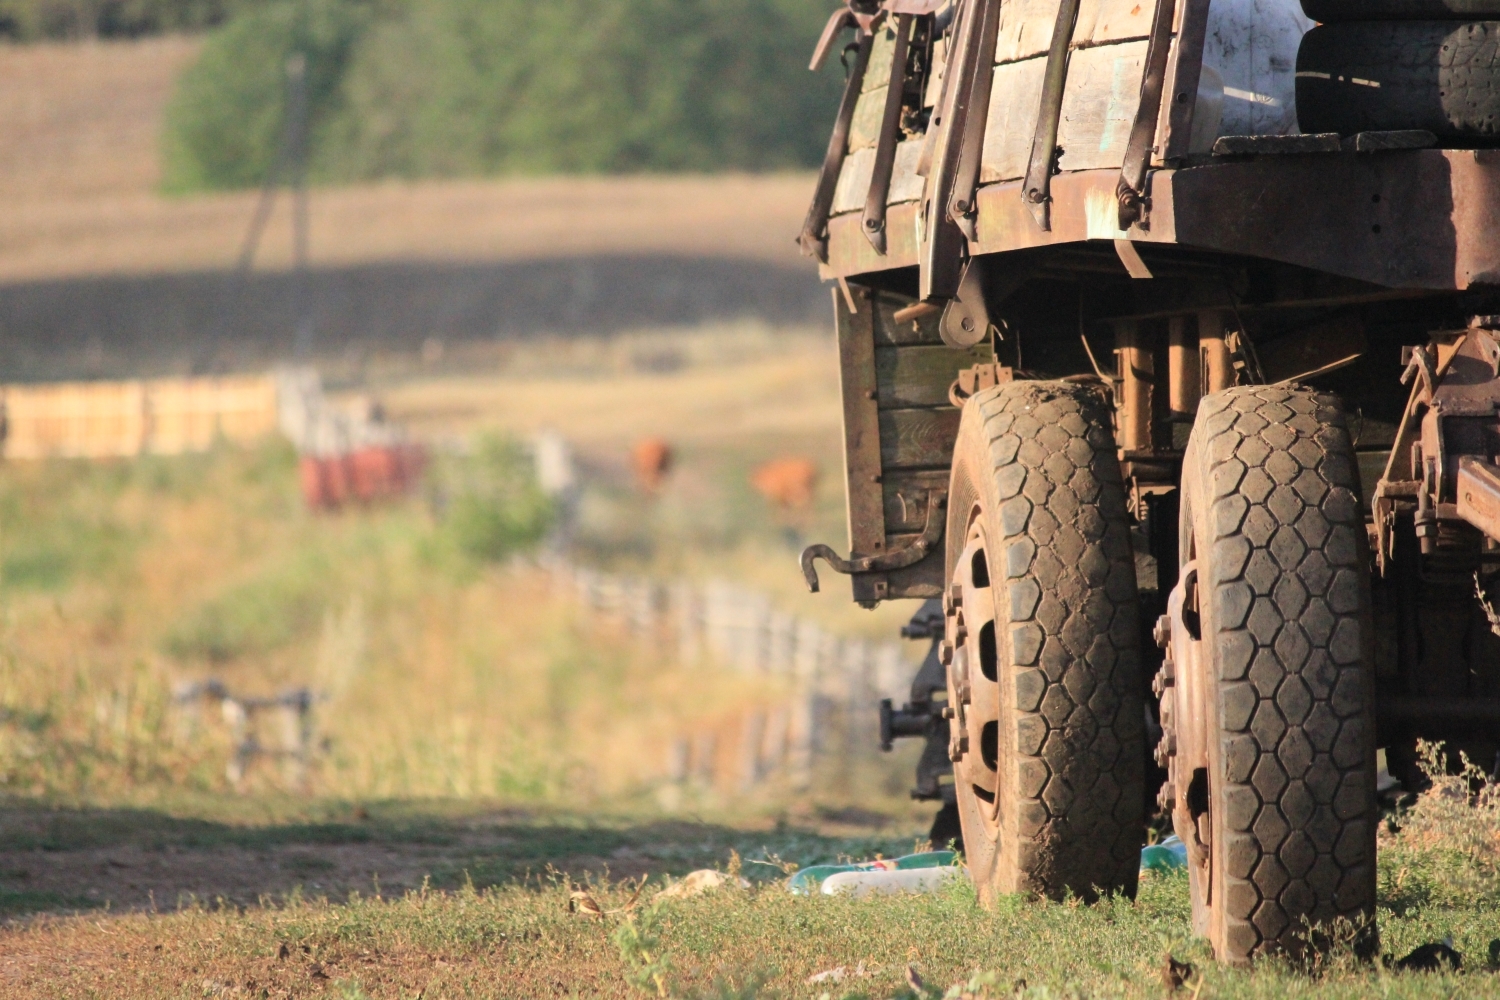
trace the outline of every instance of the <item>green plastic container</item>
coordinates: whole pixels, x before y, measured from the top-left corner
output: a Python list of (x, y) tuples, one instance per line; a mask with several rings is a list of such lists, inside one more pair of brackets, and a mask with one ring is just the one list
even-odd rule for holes
[(788, 881), (788, 888), (793, 894), (810, 895), (818, 892), (821, 881), (834, 874), (853, 871), (904, 870), (952, 866), (956, 858), (955, 852), (943, 850), (918, 853), (897, 858), (842, 865), (814, 865), (800, 870), (792, 875)]

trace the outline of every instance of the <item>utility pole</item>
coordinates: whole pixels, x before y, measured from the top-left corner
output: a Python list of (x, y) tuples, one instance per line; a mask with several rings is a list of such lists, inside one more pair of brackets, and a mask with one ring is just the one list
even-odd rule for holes
[(293, 193), (293, 305), (295, 328), (295, 356), (300, 359), (308, 354), (312, 346), (313, 328), (310, 290), (308, 286), (309, 217), (307, 181), (308, 128), (306, 71), (307, 63), (305, 53), (297, 52), (288, 59), (286, 69), (288, 81), (288, 119), (286, 135)]

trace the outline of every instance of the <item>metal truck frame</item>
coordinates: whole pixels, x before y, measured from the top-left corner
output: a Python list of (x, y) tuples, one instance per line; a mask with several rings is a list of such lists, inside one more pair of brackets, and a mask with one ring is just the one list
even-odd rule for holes
[[(920, 793), (956, 804), (968, 861), (984, 901), (1012, 891), (1055, 897), (1134, 891), (1146, 819), (1155, 801), (1187, 845), (1195, 927), (1227, 962), (1316, 946), (1340, 924), (1375, 948), (1376, 749), (1399, 780), (1417, 786), (1416, 739), (1441, 740), (1489, 769), (1500, 746), (1500, 643), (1488, 595), (1500, 554), (1500, 151), (1415, 128), (1223, 136), (1204, 126), (1208, 0), (955, 0), (851, 0), (829, 21), (813, 65), (842, 46), (847, 85), (800, 243), (831, 280), (842, 380), (850, 556), (816, 544), (801, 559), (812, 590), (819, 558), (850, 578), (857, 603), (914, 597), (940, 601), (942, 617), (913, 627), (941, 637), (911, 706), (883, 712), (884, 737), (926, 736), (947, 752), (954, 779), (940, 788), (927, 758)], [(1344, 79), (1315, 69), (1297, 75), (1301, 89)]]

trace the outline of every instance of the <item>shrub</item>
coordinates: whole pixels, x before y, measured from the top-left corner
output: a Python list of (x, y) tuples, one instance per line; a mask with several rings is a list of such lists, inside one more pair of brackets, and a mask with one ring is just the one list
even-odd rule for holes
[(479, 439), (472, 456), (442, 465), (436, 473), (443, 530), (456, 549), (468, 557), (493, 563), (535, 545), (544, 537), (554, 520), (553, 505), (538, 487), (531, 459), (519, 445), (509, 439), (489, 436)]

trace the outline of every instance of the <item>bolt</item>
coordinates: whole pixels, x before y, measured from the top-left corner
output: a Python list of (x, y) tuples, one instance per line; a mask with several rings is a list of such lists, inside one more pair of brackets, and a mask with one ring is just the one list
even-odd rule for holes
[(1157, 620), (1153, 633), (1153, 637), (1159, 648), (1167, 648), (1170, 643), (1172, 634), (1172, 624), (1170, 616), (1162, 615)]
[(944, 639), (939, 645), (939, 657), (940, 663), (946, 666), (952, 662), (953, 656), (953, 645)]
[(1162, 666), (1153, 679), (1152, 689), (1157, 698), (1161, 698), (1167, 689), (1174, 686), (1174, 673), (1171, 659), (1165, 659)]

